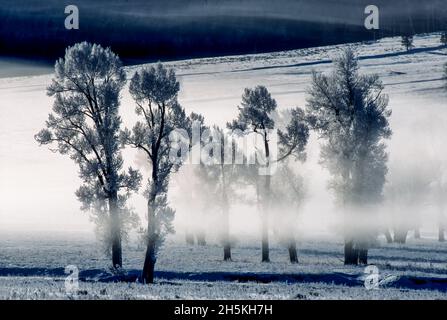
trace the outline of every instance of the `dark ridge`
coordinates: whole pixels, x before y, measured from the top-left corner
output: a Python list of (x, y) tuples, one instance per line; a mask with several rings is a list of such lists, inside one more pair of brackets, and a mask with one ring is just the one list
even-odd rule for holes
[[(385, 0), (376, 0), (380, 12), (380, 30), (368, 31), (363, 27), (364, 9), (369, 3), (365, 0), (320, 0), (316, 1), (290, 0), (278, 0), (274, 2), (263, 0), (229, 0), (225, 1), (209, 0), (173, 0), (157, 1), (153, 0), (73, 1), (56, 1), (18, 0), (14, 1), (0, 0), (0, 55), (42, 59), (53, 63), (54, 59), (64, 55), (65, 47), (84, 40), (112, 47), (127, 64), (163, 60), (267, 52), (369, 40), (406, 33), (421, 33), (438, 31), (447, 28), (447, 10), (443, 0), (416, 1), (398, 0), (392, 2)], [(64, 26), (64, 7), (69, 4), (76, 4), (80, 12), (80, 30), (66, 30)]]

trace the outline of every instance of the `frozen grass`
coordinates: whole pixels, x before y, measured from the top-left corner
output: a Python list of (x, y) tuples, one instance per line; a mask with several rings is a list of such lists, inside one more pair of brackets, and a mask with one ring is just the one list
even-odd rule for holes
[(273, 283), (268, 284), (250, 283), (204, 282), (180, 281), (164, 281), (160, 278), (155, 284), (148, 286), (135, 283), (90, 283), (80, 282), (78, 294), (67, 294), (62, 280), (38, 278), (14, 277), (15, 278), (0, 277), (0, 299), (118, 299), (122, 300), (135, 299), (239, 299), (310, 299), (314, 300), (321, 299), (406, 299), (446, 299), (446, 294), (438, 291), (383, 288), (376, 290), (367, 290), (361, 287), (336, 286), (323, 283), (295, 284)]
[[(273, 243), (270, 263), (261, 263), (259, 245), (252, 243), (234, 248), (232, 262), (222, 262), (222, 249), (217, 243), (204, 246), (188, 246), (171, 239), (161, 251), (156, 267), (156, 284), (147, 286), (134, 282), (113, 282), (107, 267), (111, 263), (91, 236), (61, 236), (44, 237), (40, 234), (23, 236), (7, 235), (0, 236), (0, 299), (447, 299), (447, 247), (431, 239), (416, 240), (410, 238), (408, 244), (399, 246), (386, 244), (382, 238), (370, 252), (370, 262), (379, 268), (381, 280), (392, 279), (375, 290), (367, 290), (364, 286), (364, 267), (344, 267), (342, 260), (342, 244), (335, 238), (330, 241), (309, 239), (301, 241), (299, 247), (299, 264), (293, 265), (288, 262), (287, 251), (278, 243)], [(136, 244), (130, 244), (125, 251), (125, 269), (132, 274), (138, 274), (143, 262), (144, 250)], [(70, 264), (78, 266), (80, 273), (79, 291), (76, 295), (66, 293), (64, 283), (64, 267)]]

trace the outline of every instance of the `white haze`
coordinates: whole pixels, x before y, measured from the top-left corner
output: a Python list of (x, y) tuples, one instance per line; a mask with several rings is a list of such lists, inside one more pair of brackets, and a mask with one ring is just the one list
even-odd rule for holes
[[(79, 185), (76, 166), (71, 160), (37, 145), (32, 136), (43, 126), (52, 105), (51, 99), (46, 96), (45, 89), (51, 79), (51, 75), (0, 79), (0, 230), (93, 230), (87, 213), (80, 212), (74, 193)], [(442, 176), (445, 172), (438, 171), (433, 174), (433, 168), (444, 165), (447, 158), (446, 132), (447, 128), (447, 94), (442, 88), (442, 65), (447, 62), (447, 49), (428, 49), (438, 46), (439, 35), (415, 37), (415, 46), (427, 50), (412, 54), (380, 56), (384, 54), (403, 51), (398, 38), (386, 39), (374, 44), (355, 45), (359, 56), (370, 56), (360, 62), (362, 73), (378, 73), (384, 82), (393, 114), (390, 121), (393, 132), (392, 140), (388, 141), (390, 155), (388, 180), (400, 177), (404, 181), (414, 174), (428, 176)], [(222, 126), (236, 116), (238, 106), (244, 88), (261, 84), (267, 86), (281, 108), (298, 106), (304, 107), (312, 70), (329, 72), (333, 65), (329, 63), (317, 64), (334, 57), (342, 46), (336, 46), (248, 56), (213, 58), (169, 63), (176, 71), (181, 83), (180, 102), (188, 112), (194, 111), (203, 114), (208, 125), (216, 124)], [(299, 173), (303, 176), (307, 191), (306, 199), (296, 216), (296, 235), (313, 237), (339, 230), (339, 216), (327, 187), (329, 175), (319, 164), (319, 142), (313, 134), (307, 149), (308, 161), (299, 165)], [(411, 205), (405, 201), (389, 203), (380, 208), (380, 218), (385, 221), (420, 219), (423, 232), (434, 232), (437, 221), (437, 200), (427, 197)], [(194, 222), (206, 224), (210, 239), (218, 240), (218, 213), (211, 210), (200, 215), (193, 212), (191, 204), (186, 204), (179, 192), (178, 176), (172, 178), (171, 202), (177, 211), (175, 223), (178, 237), (183, 237), (184, 227)], [(242, 236), (258, 238), (260, 221), (255, 205), (235, 204), (231, 207), (231, 233), (236, 238)], [(126, 89), (123, 93), (121, 108), (124, 125), (131, 127), (135, 120), (134, 105)], [(144, 221), (146, 207), (144, 198), (140, 195), (130, 199)], [(147, 171), (134, 150), (126, 150), (125, 157), (130, 164), (138, 164), (142, 170)], [(421, 190), (413, 190), (408, 197), (417, 197)], [(139, 67), (129, 68), (129, 74)], [(301, 63), (305, 66), (292, 66)]]

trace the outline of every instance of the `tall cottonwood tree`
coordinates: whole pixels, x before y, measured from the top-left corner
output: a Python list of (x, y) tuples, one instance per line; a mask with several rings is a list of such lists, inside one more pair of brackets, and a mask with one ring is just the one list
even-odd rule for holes
[(125, 203), (128, 196), (139, 188), (142, 176), (130, 167), (126, 173), (122, 170), (123, 162), (119, 140), (119, 134), (121, 119), (119, 115), (120, 93), (127, 80), (120, 59), (109, 49), (105, 49), (98, 45), (82, 42), (66, 49), (65, 57), (58, 60), (55, 66), (55, 75), (46, 93), (54, 99), (53, 107), (46, 123), (46, 128), (40, 131), (34, 138), (42, 145), (56, 145), (55, 151), (67, 155), (79, 165), (80, 177), (83, 183), (76, 193), (77, 197), (83, 204), (82, 209), (93, 209), (95, 221), (105, 223), (106, 237), (111, 242), (107, 244), (111, 249), (113, 267), (122, 266), (122, 247), (123, 223), (129, 218)]
[(443, 31), (442, 33), (441, 31), (440, 43), (445, 46), (447, 46), (447, 31)]
[(444, 66), (444, 74), (445, 86), (446, 91), (447, 89), (447, 62)]
[[(266, 168), (270, 168), (271, 163), (270, 154), (270, 130), (274, 130), (274, 116), (277, 106), (276, 100), (272, 98), (266, 87), (262, 86), (258, 86), (252, 89), (245, 88), (242, 100), (237, 119), (232, 122), (227, 124), (227, 127), (232, 130), (239, 130), (247, 134), (252, 132), (260, 135), (262, 140), (264, 161), (261, 165)], [(268, 216), (270, 201), (270, 192), (271, 176), (267, 171), (262, 177), (264, 180), (263, 192), (261, 193), (262, 201), (262, 210), (261, 223), (262, 241), (261, 245), (262, 249), (262, 262), (270, 262), (269, 253)]]
[(200, 155), (204, 142), (201, 138), (203, 133), (210, 129), (205, 124), (204, 116), (192, 112), (189, 117), (189, 124), (187, 129), (190, 140), (191, 149), (190, 154), (191, 163), (181, 168), (178, 173), (173, 176), (175, 184), (179, 191), (177, 198), (182, 204), (178, 206), (183, 209), (178, 213), (187, 216), (185, 231), (185, 239), (187, 244), (194, 245), (197, 239), (197, 245), (206, 245), (206, 223), (209, 217), (210, 205), (211, 199), (209, 193), (209, 180), (203, 167), (204, 167), (200, 160)]
[(434, 162), (429, 167), (426, 163), (422, 164), (418, 162), (410, 161), (415, 157), (408, 156), (404, 158), (406, 162), (402, 160), (396, 165), (391, 168), (388, 179), (389, 181), (385, 187), (385, 201), (387, 201), (387, 207), (393, 220), (394, 237), (393, 241), (402, 244), (406, 243), (408, 232), (411, 230), (416, 230), (420, 228), (422, 218), (420, 213), (424, 211), (422, 207), (428, 203), (429, 198), (434, 192), (430, 189), (432, 184), (438, 176), (440, 169), (436, 170), (437, 166)]
[(302, 177), (292, 170), (292, 166), (298, 162), (303, 162), (307, 159), (305, 150), (309, 139), (310, 129), (308, 123), (308, 118), (304, 111), (300, 108), (286, 109), (277, 122), (282, 122), (282, 129), (279, 124), (278, 137), (279, 154), (277, 160), (279, 167), (273, 178), (276, 182), (272, 192), (276, 196), (277, 204), (283, 207), (283, 214), (290, 218), (285, 234), (287, 247), (289, 252), (289, 258), (291, 263), (298, 263), (298, 258), (296, 246), (296, 238), (294, 234), (293, 221), (294, 214), (298, 214), (300, 208), (304, 199), (304, 183)]
[(338, 202), (344, 209), (346, 214), (349, 208), (357, 214), (345, 217), (345, 264), (367, 263), (367, 255), (368, 239), (365, 235), (373, 230), (363, 230), (362, 220), (360, 216), (362, 212), (371, 213), (364, 208), (379, 203), (382, 199), (383, 188), (386, 180), (388, 158), (384, 141), (390, 137), (392, 133), (388, 122), (391, 112), (388, 108), (388, 97), (382, 93), (384, 87), (377, 75), (359, 75), (359, 65), (354, 53), (351, 49), (346, 49), (340, 57), (335, 60), (335, 70), (329, 75), (314, 73), (307, 103), (307, 108), (312, 126), (325, 142), (322, 146), (321, 156), (322, 164), (326, 166), (332, 176), (330, 186), (335, 192)]
[(171, 153), (173, 146), (170, 136), (174, 129), (187, 129), (190, 122), (183, 109), (177, 101), (177, 97), (180, 87), (175, 75), (174, 70), (166, 68), (160, 63), (155, 66), (136, 72), (131, 80), (129, 90), (136, 104), (136, 113), (143, 119), (136, 123), (131, 132), (127, 128), (122, 134), (122, 143), (137, 148), (145, 153), (151, 168), (150, 176), (148, 180), (146, 195), (147, 199), (147, 220), (146, 251), (142, 275), (143, 283), (153, 283), (154, 277), (154, 268), (159, 248), (168, 233), (173, 232), (172, 221), (176, 212), (168, 204), (167, 196), (170, 174), (178, 169), (182, 163), (181, 158), (173, 159)]
[(401, 43), (404, 48), (405, 48), (407, 52), (414, 48), (413, 41), (413, 35), (402, 35), (401, 39)]
[[(447, 207), (443, 202), (442, 200), (438, 202), (441, 204), (439, 210), (440, 210), (439, 217), (439, 225), (438, 238), (440, 242), (444, 242), (445, 240), (446, 225), (447, 225), (445, 214), (445, 208)], [(447, 181), (443, 181), (438, 183), (439, 187), (438, 190), (440, 190), (444, 191), (440, 196), (440, 198), (444, 197), (445, 199), (445, 190), (446, 192), (447, 190)], [(447, 62), (444, 66), (445, 91), (446, 90), (447, 92)], [(443, 34), (445, 39), (444, 44), (447, 44), (447, 32), (446, 30)]]
[(237, 187), (241, 185), (241, 179), (244, 175), (247, 167), (247, 159), (241, 151), (236, 141), (235, 137), (229, 134), (217, 126), (213, 126), (203, 134), (202, 140), (205, 140), (204, 152), (209, 160), (198, 168), (197, 174), (201, 176), (201, 180), (207, 190), (208, 198), (208, 206), (211, 202), (221, 214), (221, 227), (224, 258), (225, 262), (231, 260), (230, 211), (232, 203), (238, 198), (237, 191)]
[(263, 175), (258, 175), (258, 180), (256, 183), (257, 188), (261, 186), (258, 181), (263, 179), (263, 186), (257, 190), (257, 194), (260, 195), (262, 211), (261, 221), (262, 225), (261, 229), (262, 235), (262, 262), (269, 262), (269, 214), (271, 202), (271, 175), (275, 173), (273, 167), (279, 161), (285, 160), (289, 156), (293, 155), (301, 157), (308, 140), (309, 130), (304, 111), (298, 108), (292, 110), (284, 130), (278, 132), (280, 153), (278, 159), (272, 159), (271, 149), (272, 131), (275, 127), (275, 119), (278, 117), (276, 100), (272, 98), (266, 87), (262, 86), (258, 86), (253, 89), (245, 88), (237, 118), (230, 123), (227, 123), (227, 127), (232, 130), (236, 130), (241, 134), (247, 134), (254, 133), (260, 136), (262, 141), (263, 149), (260, 156), (256, 160), (256, 165), (264, 169)]
[(291, 263), (298, 263), (298, 258), (295, 233), (296, 229), (296, 218), (303, 203), (306, 193), (303, 177), (297, 174), (294, 170), (296, 162), (289, 159), (280, 163), (276, 172), (272, 180), (272, 199), (274, 204), (274, 208), (280, 212), (276, 213), (280, 215), (277, 220), (277, 224), (279, 228), (279, 232), (282, 239), (286, 244), (289, 254), (289, 259)]
[(434, 179), (434, 180), (431, 184), (430, 194), (437, 208), (438, 212), (438, 239), (441, 243), (445, 241), (446, 214), (445, 214), (447, 206), (446, 194), (447, 192), (447, 174), (444, 172), (445, 168), (440, 168), (441, 173), (438, 170), (438, 175)]

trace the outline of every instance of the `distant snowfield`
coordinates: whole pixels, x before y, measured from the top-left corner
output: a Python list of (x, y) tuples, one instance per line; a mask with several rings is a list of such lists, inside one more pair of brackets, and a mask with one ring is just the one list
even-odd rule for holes
[[(134, 284), (105, 283), (98, 286), (91, 282), (83, 282), (87, 298), (278, 298), (445, 298), (447, 249), (435, 242), (434, 207), (423, 204), (424, 219), (422, 229), (424, 240), (402, 247), (385, 245), (382, 238), (376, 248), (371, 249), (371, 261), (387, 274), (404, 277), (396, 284), (406, 289), (406, 294), (392, 286), (379, 290), (367, 291), (362, 284), (363, 268), (344, 268), (342, 262), (342, 245), (335, 231), (336, 218), (330, 193), (326, 187), (328, 176), (318, 163), (319, 155), (318, 141), (313, 136), (308, 149), (308, 159), (301, 171), (309, 186), (309, 197), (299, 217), (299, 265), (289, 265), (286, 251), (273, 235), (272, 264), (260, 264), (258, 243), (259, 223), (255, 210), (233, 208), (231, 233), (239, 240), (234, 251), (234, 263), (221, 263), (221, 249), (213, 234), (208, 247), (188, 247), (177, 244), (183, 239), (182, 226), (190, 219), (189, 212), (176, 204), (181, 196), (174, 192), (170, 194), (172, 203), (177, 210), (176, 221), (177, 235), (170, 238), (157, 263), (159, 283), (150, 289)], [(81, 271), (101, 269), (108, 265), (99, 248), (93, 245), (92, 227), (87, 214), (80, 212), (74, 193), (79, 184), (76, 166), (66, 157), (52, 153), (45, 147), (38, 147), (33, 137), (43, 126), (52, 105), (51, 99), (46, 96), (45, 89), (51, 81), (51, 75), (0, 78), (0, 235), (0, 298), (64, 298), (63, 283), (63, 268), (69, 264), (78, 265)], [(388, 143), (390, 155), (390, 175), (395, 167), (431, 167), (447, 160), (447, 93), (443, 91), (442, 67), (447, 61), (447, 49), (439, 46), (439, 34), (415, 36), (416, 49), (409, 53), (403, 51), (399, 38), (389, 38), (373, 43), (352, 44), (360, 58), (361, 73), (378, 73), (384, 83), (393, 113), (390, 124), (395, 134)], [(329, 72), (332, 67), (331, 61), (345, 45), (339, 45), (266, 54), (199, 59), (166, 63), (176, 70), (181, 83), (180, 103), (188, 110), (203, 113), (208, 124), (224, 125), (235, 117), (244, 87), (266, 85), (281, 108), (304, 106), (312, 71)], [(141, 268), (144, 249), (134, 246), (125, 250), (125, 269), (134, 270)], [(124, 125), (131, 126), (135, 120), (134, 106), (127, 89), (123, 93), (121, 110)], [(443, 284), (444, 292), (413, 287), (412, 276), (422, 277), (429, 287), (433, 277)], [(301, 278), (291, 276), (278, 282), (244, 284), (244, 278), (262, 282), (262, 276), (272, 279), (271, 273), (301, 274)], [(145, 213), (145, 202), (142, 196), (135, 196), (132, 203), (143, 218)], [(125, 150), (129, 165), (137, 165), (134, 150)], [(142, 66), (128, 67), (129, 77)], [(49, 236), (56, 231), (65, 235), (53, 239)], [(245, 272), (256, 272), (258, 278), (250, 278)], [(294, 285), (283, 285), (285, 280)], [(86, 231), (87, 239), (81, 237)]]

